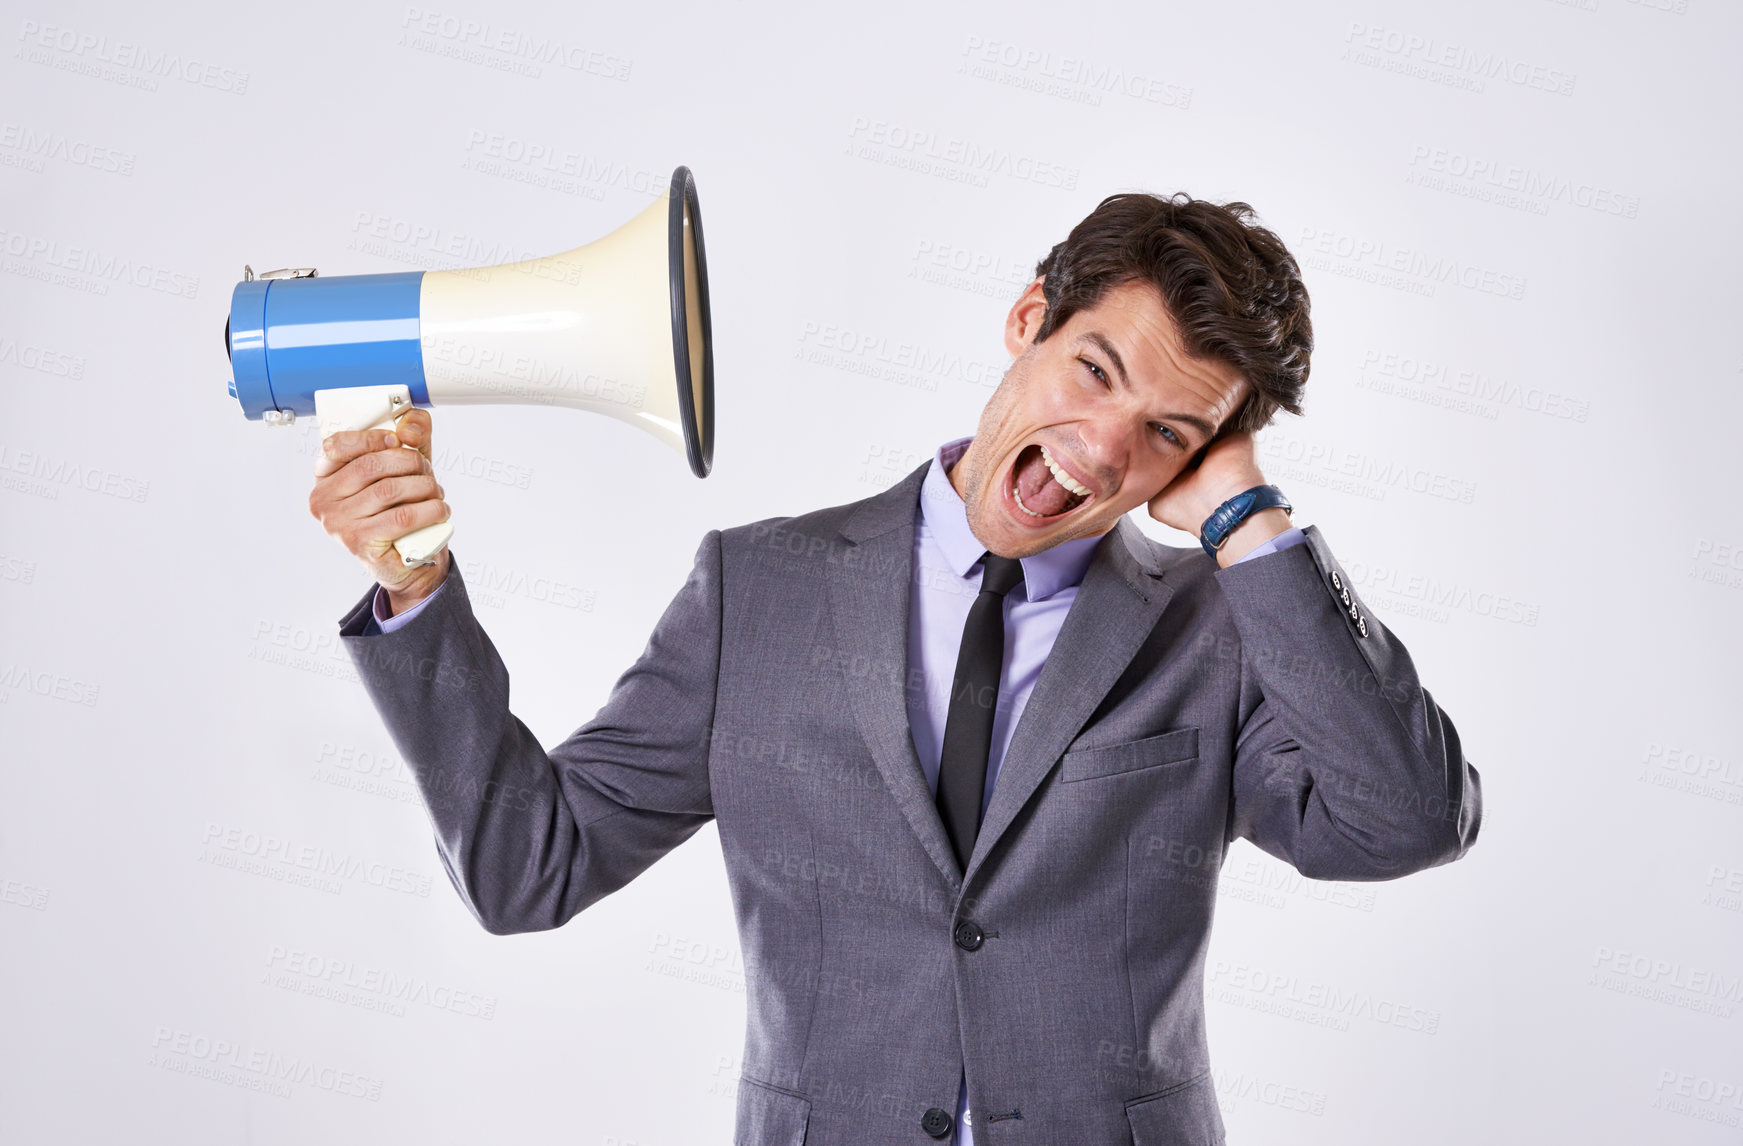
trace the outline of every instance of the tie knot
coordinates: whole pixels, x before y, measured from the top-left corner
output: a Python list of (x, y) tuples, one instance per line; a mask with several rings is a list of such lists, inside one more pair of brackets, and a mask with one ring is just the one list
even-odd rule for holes
[(993, 555), (988, 551), (981, 556), (984, 569), (980, 592), (992, 592), (1002, 597), (1012, 589), (1023, 582), (1023, 573), (1020, 560)]

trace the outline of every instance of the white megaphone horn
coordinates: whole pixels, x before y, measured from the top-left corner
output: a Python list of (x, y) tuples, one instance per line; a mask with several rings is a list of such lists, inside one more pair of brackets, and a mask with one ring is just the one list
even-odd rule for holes
[[(228, 390), (249, 418), (280, 425), (314, 414), (323, 437), (340, 430), (389, 429), (409, 408), (469, 404), (564, 406), (606, 414), (642, 429), (686, 456), (693, 473), (704, 478), (711, 469), (714, 435), (713, 361), (705, 255), (696, 186), (688, 168), (679, 166), (666, 193), (618, 229), (591, 243), (548, 257), (462, 270), (319, 277), (313, 269), (275, 271), (256, 277), (250, 268), (234, 291), (225, 336), (233, 374)], [(428, 564), (453, 533), (446, 521), (402, 536), (394, 544), (407, 566)]]

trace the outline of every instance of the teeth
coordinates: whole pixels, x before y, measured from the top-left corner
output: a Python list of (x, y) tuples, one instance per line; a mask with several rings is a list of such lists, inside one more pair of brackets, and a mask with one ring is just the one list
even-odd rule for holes
[[(1091, 491), (1077, 482), (1061, 467), (1054, 462), (1049, 452), (1043, 444), (1041, 451), (1043, 459), (1056, 481), (1073, 494), (1082, 497), (1088, 497)], [(1048, 516), (1029, 509), (1023, 502), (1014, 479), (1010, 490), (1018, 507), (1026, 514), (1039, 518)]]
[(1044, 461), (1056, 480), (1069, 491), (1080, 496), (1086, 496), (1090, 495), (1090, 490), (1074, 480), (1064, 469), (1056, 464), (1047, 448), (1043, 445), (1040, 450)]

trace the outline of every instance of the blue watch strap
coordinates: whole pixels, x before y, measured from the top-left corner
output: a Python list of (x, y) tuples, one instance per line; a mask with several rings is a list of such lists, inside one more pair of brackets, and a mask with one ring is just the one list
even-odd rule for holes
[(1232, 497), (1220, 505), (1206, 520), (1201, 528), (1201, 543), (1205, 551), (1214, 559), (1230, 532), (1252, 514), (1268, 508), (1278, 507), (1290, 512), (1293, 508), (1280, 489), (1273, 485), (1261, 485), (1249, 489)]

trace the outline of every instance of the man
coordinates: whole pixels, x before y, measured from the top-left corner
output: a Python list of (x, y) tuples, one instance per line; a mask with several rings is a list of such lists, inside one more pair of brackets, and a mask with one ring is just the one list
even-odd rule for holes
[[(1204, 1034), (1202, 975), (1220, 865), (1228, 843), (1241, 836), (1314, 878), (1377, 881), (1460, 857), (1479, 831), (1480, 779), (1397, 639), (1366, 610), (1316, 527), (1297, 528), (1255, 464), (1252, 434), (1280, 408), (1297, 413), (1313, 340), (1297, 263), (1245, 205), (1124, 194), (1107, 199), (1043, 260), (1005, 322), (1012, 363), (969, 439), (950, 442), (893, 488), (859, 502), (707, 533), (690, 576), (597, 716), (548, 754), (507, 709), (508, 673), (473, 614), (452, 558), (408, 572), (391, 555), (392, 538), (448, 515), (429, 465), (430, 417), (416, 410), (400, 422), (408, 451), (378, 430), (328, 438), (310, 509), (379, 580), (341, 623), (344, 643), (421, 787), (449, 878), (485, 929), (498, 934), (556, 928), (716, 819), (744, 950), (749, 1014), (734, 1141), (758, 1146), (970, 1142), (983, 1146), (1216, 1144), (1223, 1136)], [(1136, 507), (1205, 541), (1183, 550), (1154, 543), (1124, 516)]]

